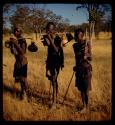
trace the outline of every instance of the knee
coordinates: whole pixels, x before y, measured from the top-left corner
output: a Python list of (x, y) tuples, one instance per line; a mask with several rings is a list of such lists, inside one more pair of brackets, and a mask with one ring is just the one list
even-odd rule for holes
[(55, 83), (55, 77), (52, 77), (52, 82)]

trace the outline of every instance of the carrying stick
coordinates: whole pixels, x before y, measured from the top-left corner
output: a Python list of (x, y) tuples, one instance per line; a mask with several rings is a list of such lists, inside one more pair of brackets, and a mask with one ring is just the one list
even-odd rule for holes
[(71, 78), (69, 82), (69, 84), (64, 97), (62, 104), (63, 104), (66, 98), (66, 96), (68, 92), (70, 85), (74, 75), (74, 70)]

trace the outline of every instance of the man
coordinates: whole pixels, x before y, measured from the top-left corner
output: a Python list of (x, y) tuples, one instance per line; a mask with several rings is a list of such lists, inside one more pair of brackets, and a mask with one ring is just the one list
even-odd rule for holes
[(82, 113), (86, 113), (84, 112), (88, 111), (88, 98), (89, 90), (91, 90), (91, 83), (92, 71), (92, 67), (90, 63), (91, 59), (92, 61), (91, 52), (91, 48), (90, 43), (85, 41), (86, 40), (83, 40), (84, 35), (84, 31), (81, 29), (77, 29), (75, 32), (75, 39), (76, 43), (73, 44), (73, 47), (75, 55), (76, 65), (73, 69), (76, 73), (75, 75), (76, 77), (76, 85), (78, 88), (79, 91), (80, 89), (83, 104), (83, 108), (81, 112)]
[(54, 104), (55, 107), (58, 91), (58, 82), (57, 80), (60, 69), (61, 67), (61, 70), (64, 66), (64, 59), (63, 50), (61, 46), (61, 38), (57, 35), (55, 33), (54, 28), (55, 26), (53, 22), (49, 22), (46, 27), (46, 32), (47, 36), (46, 39), (48, 47), (48, 53), (46, 63), (46, 78), (47, 76), (50, 81), (51, 81), (53, 89), (53, 102), (52, 106)]
[(12, 47), (11, 45), (11, 50), (12, 54), (14, 54), (16, 60), (14, 65), (14, 69), (13, 76), (15, 78), (15, 82), (20, 82), (21, 84), (21, 88), (20, 99), (23, 99), (24, 95), (25, 94), (26, 94), (28, 86), (27, 77), (27, 64), (28, 66), (27, 58), (25, 56), (27, 45), (26, 41), (22, 36), (22, 32), (20, 28), (15, 28), (14, 31), (14, 37), (13, 34), (10, 38), (10, 40)]

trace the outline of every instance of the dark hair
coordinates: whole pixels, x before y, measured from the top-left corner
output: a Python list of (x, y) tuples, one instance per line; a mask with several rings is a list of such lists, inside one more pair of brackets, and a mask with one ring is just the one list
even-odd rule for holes
[(80, 28), (79, 28), (75, 30), (74, 35), (75, 40), (79, 39), (78, 38), (79, 33), (82, 32), (84, 35), (84, 31)]
[(51, 25), (55, 26), (56, 25), (52, 22), (48, 22), (46, 26), (46, 30), (49, 29), (50, 24)]

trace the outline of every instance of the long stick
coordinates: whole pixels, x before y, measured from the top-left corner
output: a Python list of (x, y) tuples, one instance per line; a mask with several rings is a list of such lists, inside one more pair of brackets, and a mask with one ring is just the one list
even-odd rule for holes
[(63, 104), (66, 97), (67, 93), (69, 89), (69, 87), (73, 78), (74, 74), (74, 70), (71, 78), (69, 82), (69, 84), (64, 97), (62, 104)]
[(51, 97), (52, 99), (51, 94), (51, 80), (50, 82), (49, 93), (49, 107), (51, 104)]

